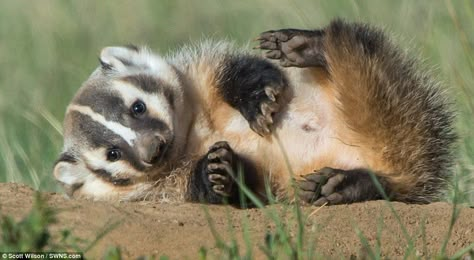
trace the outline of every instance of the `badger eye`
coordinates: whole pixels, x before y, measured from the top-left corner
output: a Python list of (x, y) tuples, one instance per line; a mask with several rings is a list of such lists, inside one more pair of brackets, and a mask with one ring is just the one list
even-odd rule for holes
[(146, 106), (144, 102), (140, 101), (137, 101), (133, 103), (131, 107), (131, 112), (132, 112), (134, 116), (139, 116), (146, 112)]
[(113, 162), (119, 160), (121, 157), (121, 153), (119, 149), (113, 148), (114, 149), (109, 149), (107, 152), (107, 160)]

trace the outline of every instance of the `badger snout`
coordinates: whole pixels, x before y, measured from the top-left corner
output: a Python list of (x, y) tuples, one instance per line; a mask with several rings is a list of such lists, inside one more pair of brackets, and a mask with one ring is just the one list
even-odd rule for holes
[(143, 163), (151, 165), (157, 163), (160, 159), (166, 149), (167, 143), (164, 137), (160, 135), (156, 134), (147, 134), (142, 137), (138, 144), (136, 144), (139, 157)]

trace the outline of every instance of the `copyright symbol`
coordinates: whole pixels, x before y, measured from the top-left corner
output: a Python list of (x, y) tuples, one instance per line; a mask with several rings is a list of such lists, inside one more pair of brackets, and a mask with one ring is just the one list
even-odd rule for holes
[(3, 255), (2, 253), (2, 258), (7, 258), (7, 254), (5, 252)]

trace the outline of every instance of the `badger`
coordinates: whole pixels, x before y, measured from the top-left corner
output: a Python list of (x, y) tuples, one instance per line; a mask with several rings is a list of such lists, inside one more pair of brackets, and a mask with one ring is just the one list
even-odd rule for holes
[(427, 203), (440, 199), (450, 179), (456, 135), (453, 126), (454, 115), (448, 97), (440, 85), (417, 60), (396, 46), (381, 29), (365, 24), (347, 22), (337, 18), (324, 28), (315, 30), (282, 29), (263, 32), (256, 40), (263, 56), (225, 41), (206, 41), (186, 46), (166, 56), (161, 56), (142, 46), (105, 47), (100, 54), (100, 65), (82, 85), (67, 109), (64, 121), (64, 147), (54, 167), (54, 175), (70, 197), (85, 197), (103, 200), (141, 200), (156, 188), (158, 183), (179, 169), (185, 184), (181, 191), (187, 201), (211, 203), (238, 203), (240, 190), (245, 187), (264, 201), (271, 196), (284, 199), (299, 199), (315, 205), (350, 203), (384, 198), (411, 203)]

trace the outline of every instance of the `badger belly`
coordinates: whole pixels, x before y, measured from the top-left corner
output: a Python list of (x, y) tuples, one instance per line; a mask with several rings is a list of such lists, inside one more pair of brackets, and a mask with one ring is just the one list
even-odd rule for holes
[[(228, 110), (225, 126), (221, 131), (214, 131), (211, 136), (206, 132), (201, 135), (206, 136), (200, 146), (205, 149), (218, 141), (226, 140), (236, 152), (247, 157), (257, 164), (264, 174), (276, 178), (279, 183), (289, 179), (292, 173), (298, 176), (305, 175), (324, 167), (330, 167), (342, 169), (348, 169), (361, 168), (367, 165), (362, 156), (360, 144), (354, 142), (344, 124), (338, 117), (334, 105), (334, 99), (323, 86), (319, 86), (314, 79), (306, 79), (305, 74), (297, 71), (297, 76), (291, 75), (293, 81), (293, 99), (275, 116), (274, 121), (273, 133), (269, 136), (265, 137), (260, 136), (251, 130), (248, 123), (238, 110)], [(203, 149), (199, 154), (206, 153)]]
[[(274, 162), (283, 160), (285, 164), (283, 167), (286, 172), (278, 175), (287, 175), (288, 171), (292, 171), (295, 175), (299, 176), (307, 174), (324, 167), (330, 167), (342, 169), (348, 169), (361, 168), (367, 165), (362, 156), (362, 148), (360, 144), (355, 143), (355, 139), (351, 136), (350, 131), (340, 119), (337, 114), (335, 106), (335, 98), (331, 96), (326, 86), (319, 86), (312, 81), (311, 83), (300, 82), (294, 89), (294, 97), (287, 107), (279, 116), (273, 139), (271, 146), (271, 150), (273, 161), (268, 161), (269, 165), (273, 165), (277, 167), (282, 167), (281, 163)], [(279, 171), (274, 168), (274, 172)]]

